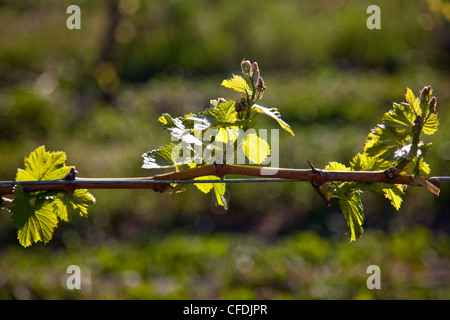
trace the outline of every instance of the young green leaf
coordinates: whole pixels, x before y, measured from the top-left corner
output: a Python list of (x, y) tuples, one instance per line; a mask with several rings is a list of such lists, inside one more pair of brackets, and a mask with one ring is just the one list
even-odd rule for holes
[(93, 195), (89, 193), (87, 189), (76, 189), (73, 193), (65, 192), (58, 195), (53, 202), (54, 210), (61, 221), (71, 222), (73, 217), (78, 216), (85, 217), (88, 213), (88, 208), (95, 203), (95, 199)]
[(231, 144), (235, 142), (237, 138), (238, 127), (234, 126), (223, 128), (218, 128), (217, 135), (215, 135), (215, 142), (219, 142), (224, 144), (229, 143)]
[(286, 131), (290, 133), (294, 138), (296, 136), (288, 124), (283, 120), (282, 121), (281, 115), (278, 109), (276, 108), (268, 108), (261, 106), (257, 104), (254, 104), (251, 108), (259, 113), (265, 114), (272, 118), (276, 120), (281, 127)]
[(182, 120), (179, 118), (174, 118), (167, 113), (163, 113), (157, 120), (160, 125), (165, 129), (177, 128), (184, 129), (185, 127), (183, 124)]
[(387, 127), (378, 125), (367, 137), (364, 147), (364, 151), (368, 156), (382, 159), (391, 162), (395, 161), (398, 157), (398, 150), (402, 149), (406, 143), (405, 137), (408, 135), (402, 134), (395, 130), (391, 127)]
[(366, 153), (360, 154), (362, 153), (359, 153), (355, 156), (354, 156), (350, 163), (352, 171), (371, 171), (384, 170), (388, 169), (391, 165), (388, 161), (382, 160), (384, 159), (373, 157), (369, 157)]
[(174, 144), (167, 145), (155, 150), (150, 151), (141, 155), (144, 159), (142, 167), (146, 169), (167, 168), (178, 166), (192, 162), (193, 162), (200, 157), (191, 146), (185, 143), (181, 143), (176, 145)]
[[(212, 183), (194, 183), (195, 186), (202, 192), (206, 194), (210, 192), (213, 187), (214, 184)], [(219, 177), (210, 175), (211, 176), (205, 176), (194, 178), (194, 180), (220, 180), (220, 178)]]
[(438, 129), (439, 123), (438, 115), (435, 113), (431, 113), (423, 125), (423, 130), (422, 132), (427, 135), (431, 135), (435, 133)]
[[(212, 191), (213, 189), (215, 199), (215, 203), (221, 206), (226, 210), (228, 210), (228, 205), (227, 200), (225, 196), (226, 188), (226, 184), (224, 183), (195, 183), (195, 186), (202, 192), (206, 194)], [(220, 178), (216, 176), (204, 176), (195, 178), (194, 180), (220, 180)]]
[(415, 115), (421, 115), (421, 111), (419, 99), (418, 97), (416, 98), (414, 94), (410, 88), (407, 88), (407, 91), (405, 95), (406, 100), (409, 105), (410, 108), (414, 111)]
[(23, 247), (27, 247), (41, 240), (45, 244), (51, 239), (58, 222), (56, 214), (51, 200), (46, 199), (42, 196), (34, 199), (33, 204), (20, 185), (16, 185), (14, 189), (14, 196), (15, 194), (14, 204), (12, 208), (12, 222), (14, 227), (18, 229), (18, 240)]
[(214, 183), (213, 186), (214, 193), (217, 205), (223, 206), (222, 207), (226, 210), (228, 210), (228, 202), (225, 196), (226, 190), (226, 184), (224, 183)]
[(202, 129), (205, 129), (217, 127), (223, 127), (235, 124), (238, 120), (237, 112), (235, 110), (235, 101), (229, 100), (230, 101), (219, 102), (215, 107), (208, 109), (203, 112), (199, 113), (194, 119), (203, 119), (203, 122), (208, 123), (209, 121), (209, 126)]
[[(46, 243), (51, 239), (58, 222), (58, 218), (64, 221), (70, 221), (74, 215), (86, 216), (88, 207), (95, 202), (95, 198), (86, 190), (76, 190), (72, 193), (68, 192), (48, 191), (33, 192), (28, 195), (25, 193), (21, 185), (17, 184), (14, 189), (14, 193), (15, 197), (13, 201), (12, 214), (13, 225), (18, 229), (18, 239), (22, 246), (27, 247), (39, 241)], [(17, 181), (54, 180), (65, 178), (72, 168), (65, 165), (66, 155), (64, 152), (49, 152), (45, 151), (45, 147), (41, 146), (32, 152), (25, 160), (25, 170), (19, 169), (16, 178)]]
[(393, 128), (396, 132), (403, 133), (412, 134), (412, 128), (416, 116), (415, 115), (407, 104), (403, 104), (393, 103), (393, 109), (383, 115), (383, 122), (385, 126)]
[(169, 114), (165, 113), (158, 118), (158, 123), (165, 129), (169, 131), (172, 136), (176, 139), (184, 142), (188, 144), (194, 144), (192, 145), (202, 146), (202, 142), (193, 132), (192, 128), (186, 128), (183, 119), (179, 118), (172, 118)]
[(325, 166), (324, 170), (329, 171), (351, 171), (351, 168), (346, 167), (345, 165), (338, 162), (328, 162), (330, 163), (326, 166)]
[(363, 225), (364, 217), (363, 208), (359, 192), (352, 192), (348, 194), (344, 192), (339, 192), (339, 202), (342, 213), (346, 221), (346, 225), (347, 233), (350, 242), (355, 241), (360, 238), (363, 232), (362, 223)]
[(247, 92), (250, 96), (252, 94), (251, 89), (244, 78), (241, 76), (232, 74), (234, 75), (231, 79), (225, 80), (221, 83), (222, 86), (233, 89), (236, 91), (246, 94)]
[(376, 126), (367, 137), (364, 150), (370, 157), (380, 157), (391, 162), (397, 161), (398, 163), (407, 161), (408, 162), (421, 155), (416, 152), (418, 148), (421, 148), (420, 135), (421, 132), (428, 135), (434, 134), (437, 130), (439, 122), (436, 112), (436, 99), (430, 99), (431, 87), (426, 87), (421, 91), (420, 98), (414, 96), (413, 92), (408, 87), (405, 95), (407, 103), (393, 103), (393, 109), (383, 115), (383, 123)]
[(25, 159), (24, 164), (25, 170), (21, 169), (18, 169), (16, 177), (16, 181), (29, 181), (52, 180), (62, 179), (68, 174), (71, 169), (69, 166), (65, 166), (66, 156), (65, 152), (49, 152), (45, 151), (45, 146), (40, 146), (35, 150)]
[(400, 208), (402, 204), (402, 195), (404, 195), (404, 191), (401, 185), (395, 185), (394, 187), (383, 189), (384, 194), (386, 198), (390, 200), (393, 207), (398, 211)]
[(249, 133), (244, 138), (240, 147), (244, 152), (245, 156), (249, 159), (251, 163), (256, 164), (262, 164), (270, 154), (270, 147), (265, 140), (254, 133)]

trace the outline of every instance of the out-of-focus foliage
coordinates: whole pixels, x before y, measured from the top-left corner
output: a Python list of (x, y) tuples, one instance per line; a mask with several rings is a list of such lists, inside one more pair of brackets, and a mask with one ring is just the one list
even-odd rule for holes
[[(26, 250), (14, 245), (3, 249), (1, 262), (0, 293), (2, 299), (183, 299), (448, 299), (450, 295), (448, 283), (449, 240), (448, 235), (432, 232), (424, 228), (414, 228), (389, 235), (382, 232), (368, 232), (358, 242), (350, 244), (340, 241), (335, 242), (308, 231), (297, 233), (272, 241), (244, 234), (226, 234), (218, 233), (208, 236), (173, 232), (164, 236), (152, 236), (144, 238), (137, 242), (122, 242), (110, 238), (101, 245), (91, 245), (69, 234), (65, 237), (68, 248), (33, 247)], [(67, 266), (77, 264), (81, 271), (81, 289), (67, 290), (66, 282), (71, 273), (67, 273)], [(381, 274), (381, 289), (369, 290), (365, 284), (371, 273), (366, 270), (371, 265), (379, 265)]]
[[(178, 0), (164, 1), (118, 0), (116, 8), (110, 6), (114, 1), (76, 1), (81, 10), (81, 30), (68, 30), (66, 8), (73, 2), (17, 0), (0, 2), (0, 181), (13, 179), (25, 156), (38, 146), (45, 144), (48, 150), (64, 150), (81, 177), (118, 177), (147, 175), (149, 171), (141, 169), (141, 153), (167, 142), (157, 123), (158, 117), (165, 112), (177, 116), (205, 109), (211, 98), (226, 95), (216, 87), (223, 78), (240, 71), (236, 66), (243, 58), (258, 61), (270, 86), (264, 97), (264, 105), (277, 107), (296, 135), (280, 132), (280, 167), (307, 168), (307, 159), (320, 169), (332, 160), (348, 164), (380, 117), (391, 108), (392, 101), (404, 101), (402, 94), (408, 86), (415, 92), (430, 84), (438, 100), (440, 128), (433, 137), (433, 144), (427, 160), (436, 176), (450, 175), (450, 62), (448, 9), (445, 1), (376, 1), (381, 10), (381, 30), (366, 29), (366, 10), (372, 1), (259, 1), (257, 10), (254, 2), (213, 0), (194, 1)], [(8, 213), (0, 212), (0, 240), (2, 253), (0, 280), (1, 295), (5, 298), (94, 297), (122, 292), (122, 298), (173, 297), (199, 297), (348, 298), (449, 298), (448, 248), (450, 184), (443, 182), (439, 198), (420, 188), (410, 188), (398, 213), (382, 196), (364, 195), (366, 236), (356, 246), (347, 244), (344, 221), (338, 212), (338, 202), (327, 208), (307, 183), (230, 185), (229, 211), (216, 213), (211, 209), (209, 196), (195, 192), (171, 195), (142, 190), (99, 190), (94, 192), (97, 202), (86, 219), (77, 219), (74, 225), (60, 228), (51, 243), (65, 245), (56, 250), (39, 245), (30, 249), (19, 248)], [(254, 249), (265, 245), (262, 239), (274, 239), (286, 233), (286, 247), (279, 241), (269, 250), (287, 250), (283, 258), (270, 260), (278, 266), (258, 265), (260, 256), (252, 254), (253, 268), (243, 276), (234, 269), (222, 268), (216, 255), (221, 255), (227, 266), (252, 264), (230, 251), (236, 238), (218, 234), (219, 231), (250, 232), (239, 239)], [(65, 291), (59, 277), (70, 264), (79, 264), (93, 274), (90, 294)], [(368, 264), (379, 264), (388, 284), (379, 291), (369, 291), (365, 286), (365, 271)], [(177, 229), (184, 229), (196, 234), (208, 234), (212, 237), (176, 235), (159, 238), (137, 245), (133, 242), (149, 234), (164, 234)], [(144, 261), (139, 266), (117, 267), (126, 263), (138, 263), (143, 251), (149, 256), (158, 253), (160, 262)], [(200, 258), (180, 244), (192, 240), (205, 258)], [(252, 286), (247, 285), (248, 277), (276, 280)], [(191, 293), (193, 283), (208, 287), (204, 294)], [(186, 260), (187, 272), (180, 271), (183, 265), (173, 263), (179, 256)], [(208, 292), (210, 282), (226, 289)], [(260, 126), (277, 127), (271, 119)], [(303, 228), (311, 230), (306, 236), (296, 233)], [(164, 251), (158, 246), (163, 242), (172, 249)], [(119, 262), (110, 268), (104, 259)], [(369, 237), (373, 229), (386, 231)], [(121, 281), (139, 283), (134, 288)]]

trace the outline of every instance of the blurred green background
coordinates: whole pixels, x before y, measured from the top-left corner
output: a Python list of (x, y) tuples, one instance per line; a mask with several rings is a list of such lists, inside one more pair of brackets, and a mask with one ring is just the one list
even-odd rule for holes
[[(434, 176), (450, 176), (450, 2), (437, 0), (422, 1), (261, 1), (185, 0), (151, 1), (134, 0), (76, 1), (81, 10), (81, 30), (66, 29), (67, 8), (73, 1), (4, 1), (0, 2), (0, 180), (13, 180), (26, 155), (42, 144), (49, 150), (64, 150), (68, 156), (68, 165), (75, 165), (81, 177), (120, 177), (152, 175), (158, 172), (141, 169), (141, 154), (171, 141), (169, 135), (158, 127), (156, 119), (164, 111), (176, 116), (205, 109), (213, 97), (237, 98), (236, 94), (220, 86), (222, 80), (240, 72), (240, 63), (243, 58), (258, 62), (267, 87), (262, 106), (278, 107), (284, 119), (293, 127), (296, 137), (280, 132), (280, 167), (307, 168), (306, 159), (322, 169), (330, 160), (346, 163), (363, 148), (364, 139), (393, 103), (403, 101), (407, 86), (416, 93), (426, 85), (431, 85), (438, 100), (440, 123), (428, 160)], [(400, 212), (396, 212), (382, 195), (364, 195), (365, 232), (359, 241), (349, 244), (337, 202), (327, 208), (308, 183), (230, 184), (230, 209), (220, 214), (211, 209), (211, 199), (193, 187), (181, 194), (160, 194), (145, 190), (92, 190), (97, 200), (87, 219), (77, 219), (71, 224), (60, 223), (50, 244), (21, 248), (11, 225), (10, 213), (0, 211), (0, 299), (450, 299), (450, 183), (442, 183), (439, 198), (421, 188), (409, 188)], [(74, 263), (82, 269), (82, 290), (66, 289), (66, 268)], [(373, 3), (381, 8), (381, 30), (368, 30), (366, 8)], [(381, 290), (368, 290), (366, 267), (375, 264), (381, 268)], [(261, 122), (261, 127), (277, 127), (275, 122)]]

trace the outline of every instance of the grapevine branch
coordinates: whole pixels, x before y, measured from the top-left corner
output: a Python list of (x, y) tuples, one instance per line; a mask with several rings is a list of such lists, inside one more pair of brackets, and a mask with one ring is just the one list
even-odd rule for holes
[[(170, 133), (173, 141), (180, 141), (179, 145), (172, 143), (142, 154), (144, 169), (178, 168), (175, 172), (162, 173), (146, 177), (120, 178), (79, 178), (74, 167), (66, 166), (66, 155), (63, 151), (49, 152), (41, 145), (24, 160), (24, 169), (18, 169), (15, 181), (0, 181), (0, 204), (11, 210), (13, 224), (18, 230), (18, 240), (25, 247), (40, 241), (46, 243), (50, 240), (59, 221), (70, 221), (72, 216), (87, 216), (89, 207), (95, 203), (95, 198), (87, 189), (150, 189), (159, 192), (184, 190), (184, 184), (195, 183), (198, 190), (213, 195), (216, 204), (228, 210), (225, 183), (252, 182), (304, 181), (309, 183), (329, 207), (331, 198), (339, 198), (339, 205), (346, 222), (347, 233), (351, 242), (362, 236), (364, 215), (360, 193), (367, 192), (383, 193), (395, 209), (399, 210), (406, 185), (421, 186), (439, 196), (441, 177), (426, 178), (432, 170), (424, 160), (432, 145), (422, 140), (421, 135), (432, 135), (438, 130), (439, 120), (436, 109), (437, 103), (430, 86), (425, 86), (417, 97), (408, 87), (405, 96), (406, 102), (394, 103), (391, 110), (383, 114), (382, 122), (369, 132), (364, 144), (364, 152), (354, 155), (349, 166), (332, 161), (323, 169), (318, 169), (308, 161), (310, 169), (295, 169), (259, 166), (270, 158), (272, 149), (267, 142), (267, 137), (253, 130), (258, 115), (264, 115), (276, 121), (281, 128), (295, 137), (291, 127), (282, 119), (278, 108), (268, 108), (257, 104), (266, 90), (257, 62), (243, 60), (240, 65), (243, 76), (234, 75), (220, 84), (240, 93), (240, 100), (233, 100), (221, 98), (210, 100), (211, 107), (201, 112), (174, 118), (166, 112), (158, 118), (159, 125)], [(236, 165), (219, 161), (220, 157), (225, 160), (237, 154), (240, 164), (246, 158), (256, 165)], [(2, 196), (14, 194), (14, 201)], [(210, 156), (217, 160), (214, 164), (210, 164)], [(179, 170), (180, 165), (189, 169)]]
[[(182, 183), (197, 178), (214, 175), (222, 179), (227, 175), (236, 175), (271, 178), (263, 181), (275, 180), (303, 181), (310, 182), (315, 188), (327, 182), (338, 181), (394, 184), (424, 186), (437, 195), (440, 187), (440, 179), (435, 177), (417, 179), (412, 176), (402, 175), (395, 175), (392, 170), (378, 171), (328, 171), (315, 168), (308, 162), (313, 169), (268, 168), (264, 170), (273, 170), (270, 176), (261, 172), (262, 167), (258, 166), (222, 164), (205, 165), (200, 167), (160, 174), (147, 177), (117, 178), (81, 178), (73, 176), (65, 179), (45, 181), (0, 181), (0, 196), (12, 194), (15, 185), (20, 184), (26, 193), (42, 191), (73, 191), (77, 189), (151, 189), (158, 192), (163, 192), (171, 189), (171, 183)], [(226, 182), (226, 180), (219, 180), (214, 182)], [(202, 183), (200, 179), (195, 183)], [(213, 182), (206, 179), (204, 182)]]

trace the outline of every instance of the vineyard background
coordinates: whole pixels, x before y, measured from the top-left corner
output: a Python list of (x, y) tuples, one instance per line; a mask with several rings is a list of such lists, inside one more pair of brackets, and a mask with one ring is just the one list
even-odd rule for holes
[[(25, 155), (44, 143), (48, 150), (65, 150), (69, 165), (75, 165), (81, 177), (119, 177), (152, 175), (157, 172), (141, 169), (142, 153), (169, 142), (169, 136), (157, 126), (156, 118), (165, 111), (175, 116), (205, 109), (211, 99), (231, 95), (219, 82), (237, 72), (242, 57), (259, 63), (267, 86), (263, 105), (278, 107), (297, 137), (280, 132), (280, 167), (308, 168), (307, 159), (320, 169), (330, 161), (348, 162), (363, 146), (365, 136), (394, 102), (403, 101), (406, 86), (417, 92), (425, 85), (431, 85), (438, 100), (440, 129), (433, 137), (433, 148), (428, 158), (433, 177), (450, 175), (450, 3), (442, 1), (376, 1), (381, 10), (381, 30), (366, 29), (368, 1), (322, 1), (308, 2), (262, 0), (257, 2), (227, 1), (152, 1), (127, 0), (113, 1), (76, 1), (81, 9), (81, 30), (66, 29), (68, 1), (49, 0), (37, 2), (23, 0), (0, 3), (0, 180), (12, 180)], [(335, 202), (328, 209), (308, 183), (230, 184), (230, 209), (221, 215), (211, 210), (209, 197), (193, 189), (181, 194), (160, 194), (145, 190), (94, 190), (97, 201), (88, 219), (77, 219), (71, 224), (61, 224), (49, 245), (38, 244), (24, 250), (18, 243), (7, 212), (0, 212), (0, 299), (124, 298), (143, 299), (265, 298), (270, 299), (450, 299), (450, 184), (443, 181), (439, 198), (421, 188), (409, 188), (402, 209), (397, 213), (383, 196), (365, 195), (365, 234), (355, 243), (347, 244), (344, 221)], [(68, 291), (64, 285), (65, 269), (72, 264), (80, 265), (84, 276), (81, 291)], [(366, 268), (373, 263), (381, 266), (382, 290), (368, 290)], [(275, 122), (261, 122), (259, 126), (276, 128)]]

